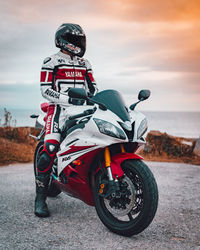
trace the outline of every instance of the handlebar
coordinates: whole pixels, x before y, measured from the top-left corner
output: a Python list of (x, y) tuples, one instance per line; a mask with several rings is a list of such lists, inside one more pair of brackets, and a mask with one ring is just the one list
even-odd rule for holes
[(31, 117), (29, 118), (38, 118), (40, 116), (38, 115), (33, 114), (29, 116)]
[(86, 116), (92, 114), (96, 111), (97, 108), (95, 107), (94, 109), (90, 109), (86, 110), (83, 112), (79, 114), (68, 117), (70, 118), (67, 119), (71, 120)]

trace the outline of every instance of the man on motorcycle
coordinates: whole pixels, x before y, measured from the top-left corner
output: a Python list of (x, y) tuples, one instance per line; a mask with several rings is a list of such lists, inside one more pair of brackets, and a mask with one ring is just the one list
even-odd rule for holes
[(65, 110), (67, 106), (74, 105), (83, 105), (84, 101), (68, 98), (68, 92), (71, 87), (78, 87), (85, 88), (88, 93), (94, 94), (97, 90), (92, 71), (89, 61), (83, 58), (86, 48), (86, 37), (82, 28), (78, 24), (65, 23), (58, 28), (55, 35), (55, 43), (56, 47), (61, 48), (59, 52), (45, 59), (42, 66), (41, 73), (41, 90), (42, 96), (50, 102), (48, 109), (45, 128), (45, 133), (44, 146), (39, 158), (37, 166), (36, 185), (35, 214), (40, 217), (45, 217), (50, 216), (46, 202), (47, 190), (50, 177), (51, 168), (53, 164), (54, 159), (59, 147), (60, 137), (60, 129), (64, 123), (66, 116)]

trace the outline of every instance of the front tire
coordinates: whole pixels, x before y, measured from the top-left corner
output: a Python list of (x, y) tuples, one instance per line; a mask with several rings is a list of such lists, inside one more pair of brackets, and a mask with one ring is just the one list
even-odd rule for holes
[[(37, 167), (37, 163), (40, 156), (41, 151), (42, 153), (43, 148), (44, 140), (41, 140), (38, 144), (35, 150), (34, 159), (34, 173), (36, 177), (38, 174)], [(52, 181), (52, 176), (51, 176), (47, 192), (47, 196), (50, 197), (54, 197), (58, 196), (61, 192)]]
[(99, 194), (100, 186), (102, 182), (107, 183), (107, 177), (104, 172), (99, 171), (95, 176), (94, 197), (95, 207), (98, 215), (103, 224), (113, 232), (125, 236), (130, 236), (135, 235), (143, 231), (152, 221), (155, 215), (157, 209), (158, 201), (158, 191), (156, 182), (154, 177), (152, 173), (145, 163), (140, 160), (125, 160), (121, 165), (124, 172), (124, 176), (119, 180), (120, 189), (121, 193), (121, 198), (116, 198), (110, 197), (106, 198)]

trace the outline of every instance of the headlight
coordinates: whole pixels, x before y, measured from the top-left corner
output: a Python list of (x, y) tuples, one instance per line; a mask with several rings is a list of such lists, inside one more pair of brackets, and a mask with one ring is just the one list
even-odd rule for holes
[(137, 139), (141, 138), (144, 133), (146, 132), (147, 128), (147, 120), (145, 117), (140, 124), (138, 129), (137, 132)]
[(126, 137), (123, 131), (122, 130), (111, 123), (108, 122), (100, 119), (94, 118), (94, 120), (100, 132), (107, 135), (117, 138), (122, 139), (126, 139)]
[(125, 129), (129, 131), (132, 131), (132, 125), (130, 121), (127, 121), (123, 122), (119, 122), (120, 125)]

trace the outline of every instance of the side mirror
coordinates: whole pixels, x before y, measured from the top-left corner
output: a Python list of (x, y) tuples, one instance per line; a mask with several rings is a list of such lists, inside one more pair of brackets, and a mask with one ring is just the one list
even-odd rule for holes
[(70, 88), (68, 92), (68, 96), (72, 98), (81, 99), (87, 100), (88, 99), (87, 94), (85, 90), (86, 89), (80, 88)]
[(142, 101), (143, 101), (149, 98), (151, 92), (149, 91), (151, 90), (141, 90), (138, 95), (138, 99), (140, 100), (130, 106), (129, 108), (132, 110), (134, 110), (137, 104), (141, 102)]
[(151, 92), (149, 91), (151, 90), (141, 90), (138, 95), (138, 99), (141, 101), (145, 100), (149, 98)]

